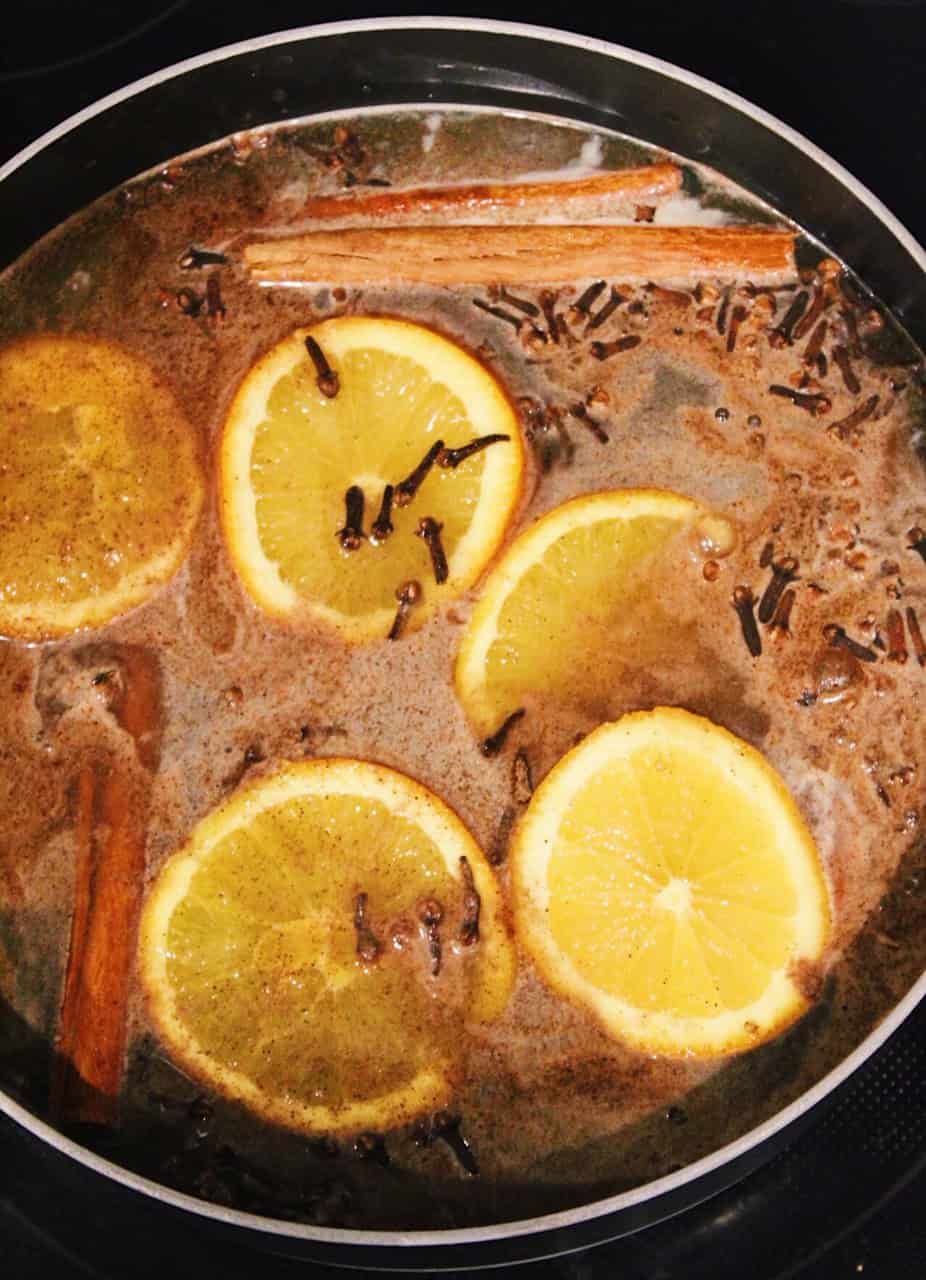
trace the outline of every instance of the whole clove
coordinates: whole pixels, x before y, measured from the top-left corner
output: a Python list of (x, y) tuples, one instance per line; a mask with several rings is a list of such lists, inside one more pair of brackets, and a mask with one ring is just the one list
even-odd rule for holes
[(430, 1147), (435, 1140), (441, 1140), (449, 1147), (463, 1169), (471, 1176), (477, 1176), (479, 1172), (478, 1162), (471, 1146), (462, 1133), (461, 1126), (461, 1117), (445, 1111), (432, 1114), (417, 1122), (413, 1131), (414, 1141), (418, 1147)]
[(841, 345), (835, 345), (832, 350), (832, 357), (840, 372), (847, 391), (853, 395), (857, 395), (861, 389), (861, 385), (851, 365), (848, 349)]
[(764, 545), (761, 551), (758, 563), (760, 568), (766, 568), (772, 561), (774, 550), (774, 543), (768, 540)]
[(870, 662), (877, 662), (877, 654), (874, 649), (863, 645), (848, 635), (843, 627), (836, 624), (828, 624), (823, 627), (824, 636), (832, 647), (843, 648), (861, 661)]
[(769, 629), (779, 636), (788, 636), (790, 632), (790, 616), (796, 597), (795, 589), (789, 587), (783, 594), (770, 624)]
[(844, 418), (830, 424), (828, 428), (829, 433), (843, 440), (848, 439), (858, 426), (872, 416), (879, 402), (879, 394), (873, 394), (865, 402)]
[(915, 526), (908, 531), (908, 549), (917, 553), (926, 564), (926, 532), (918, 526)]
[(602, 306), (594, 315), (590, 315), (585, 328), (585, 333), (587, 334), (597, 329), (608, 320), (615, 310), (625, 301), (625, 297), (612, 285), (608, 300)]
[(446, 556), (441, 539), (442, 524), (433, 517), (427, 516), (420, 519), (416, 531), (416, 535), (424, 540), (427, 545), (431, 557), (432, 567), (436, 583), (441, 584), (447, 580), (449, 571)]
[(535, 319), (540, 313), (539, 308), (533, 303), (528, 300), (517, 297), (511, 294), (503, 286), (499, 288), (498, 296), (501, 301), (509, 305), (514, 307), (525, 315)]
[(525, 714), (525, 708), (519, 708), (508, 715), (496, 731), (484, 739), (480, 745), (481, 754), (487, 758), (495, 757), (501, 752), (512, 728)]
[(804, 365), (809, 368), (818, 364), (818, 358), (823, 354), (822, 349), (828, 330), (828, 320), (824, 318), (819, 321), (804, 350), (803, 361)]
[(723, 292), (716, 316), (716, 326), (718, 334), (722, 336), (726, 333), (727, 321), (732, 293), (732, 286), (728, 286)]
[(207, 316), (216, 321), (221, 321), (226, 317), (227, 309), (222, 298), (219, 276), (213, 272), (208, 278), (206, 284), (205, 303)]
[[(524, 323), (523, 318), (508, 311), (503, 308), (478, 298), (473, 298), (473, 305), (488, 314), (509, 324), (514, 328), (519, 331)], [(537, 334), (541, 332), (536, 329)]]
[(443, 469), (454, 469), (470, 457), (497, 443), (510, 441), (510, 435), (499, 433), (495, 433), (475, 438), (465, 445), (453, 449), (443, 448), (436, 458), (436, 464)]
[(195, 318), (200, 314), (205, 301), (204, 297), (191, 288), (185, 287), (176, 292), (176, 304), (182, 314)]
[(906, 647), (903, 617), (897, 609), (890, 609), (887, 616), (887, 625), (888, 647), (887, 659), (898, 664), (905, 664), (909, 655)]
[(398, 608), (387, 638), (394, 641), (400, 637), (411, 609), (420, 601), (422, 593), (420, 583), (413, 580), (402, 583), (396, 590), (396, 598), (398, 602)]
[(443, 907), (435, 898), (425, 898), (418, 904), (417, 913), (418, 919), (425, 927), (431, 966), (432, 976), (438, 976), (441, 968), (442, 950), (439, 932), (439, 927), (443, 917)]
[(601, 444), (608, 444), (609, 436), (602, 426), (590, 416), (584, 403), (578, 402), (569, 408), (570, 414), (582, 423)]
[(191, 246), (178, 258), (178, 265), (181, 270), (199, 269), (211, 265), (224, 265), (228, 264), (228, 258), (221, 252)]
[(918, 663), (921, 667), (926, 666), (926, 645), (915, 610), (909, 605), (906, 609), (906, 619), (914, 652)]
[(740, 326), (747, 316), (747, 308), (741, 304), (737, 304), (733, 309), (730, 318), (726, 341), (726, 349), (728, 353), (732, 353), (735, 349)]
[(734, 588), (732, 599), (732, 604), (739, 618), (743, 639), (750, 654), (755, 658), (760, 657), (762, 650), (762, 643), (753, 611), (754, 603), (753, 593), (749, 587), (744, 585), (740, 585)]
[(345, 493), (345, 525), (335, 533), (343, 551), (350, 552), (358, 549), (367, 538), (362, 528), (364, 512), (364, 496), (363, 491), (358, 485), (351, 485)]
[(467, 857), (463, 855), (459, 860), (464, 889), (462, 908), (462, 918), (459, 939), (463, 946), (471, 946), (479, 940), (479, 926), (481, 906), (481, 899), (476, 887), (472, 871)]
[(315, 338), (310, 335), (305, 338), (305, 347), (315, 369), (317, 387), (326, 398), (333, 398), (338, 395), (340, 388), (339, 376), (336, 371), (331, 368), (325, 355)]
[(394, 529), (391, 518), (394, 491), (394, 487), (390, 484), (386, 484), (384, 490), (379, 511), (371, 526), (370, 533), (371, 540), (377, 544), (381, 544), (391, 535)]
[(580, 319), (587, 318), (593, 305), (605, 288), (607, 283), (603, 280), (599, 280), (589, 285), (575, 302), (570, 306), (568, 314), (569, 318), (573, 323), (577, 323)]
[(365, 963), (372, 963), (376, 961), (382, 952), (383, 947), (381, 942), (374, 934), (367, 920), (367, 912), (368, 896), (366, 892), (360, 892), (355, 896), (353, 919), (356, 935), (356, 952), (359, 958)]
[(793, 340), (793, 329), (803, 314), (808, 303), (809, 295), (806, 290), (801, 290), (794, 297), (780, 324), (772, 330), (769, 336), (770, 345), (774, 347), (780, 347), (791, 344)]
[(797, 560), (793, 557), (787, 557), (776, 564), (772, 565), (772, 576), (762, 596), (758, 606), (757, 615), (759, 621), (766, 624), (771, 622), (785, 589), (794, 578), (797, 568)]
[(829, 412), (832, 407), (831, 399), (821, 393), (805, 393), (780, 384), (774, 384), (769, 387), (769, 393), (790, 400), (795, 406), (806, 410), (814, 416), (818, 416)]
[(852, 307), (844, 308), (840, 313), (845, 325), (847, 338), (848, 354), (855, 358), (860, 358), (863, 354), (856, 315)]
[(607, 359), (613, 355), (631, 350), (640, 345), (642, 338), (638, 335), (626, 335), (611, 342), (607, 343), (596, 341), (592, 343), (590, 348), (592, 356), (599, 361)]
[(557, 345), (560, 341), (560, 331), (559, 320), (555, 312), (556, 294), (549, 290), (543, 290), (540, 295), (540, 301), (550, 340)]
[(826, 298), (824, 289), (820, 286), (815, 292), (812, 302), (808, 308), (794, 326), (792, 333), (792, 341), (801, 341), (814, 327), (820, 318), (825, 307)]
[(433, 442), (421, 460), (407, 477), (396, 486), (394, 492), (394, 501), (396, 506), (405, 507), (411, 502), (427, 476), (436, 460), (444, 448), (444, 441), (439, 439)]

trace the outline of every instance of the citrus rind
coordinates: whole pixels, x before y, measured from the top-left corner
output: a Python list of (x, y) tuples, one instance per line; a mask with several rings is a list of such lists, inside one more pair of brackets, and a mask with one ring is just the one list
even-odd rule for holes
[[(137, 499), (122, 494), (112, 546), (103, 558), (110, 568), (102, 575), (76, 524), (68, 527), (69, 554), (84, 562), (79, 577), (84, 595), (37, 598), (16, 582), (23, 565), (0, 566), (0, 633), (34, 642), (99, 627), (143, 604), (178, 571), (189, 549), (203, 503), (202, 474), (194, 435), (172, 392), (143, 360), (117, 343), (99, 337), (46, 334), (18, 340), (0, 352), (0, 413), (9, 414), (9, 430), (25, 430), (32, 416), (70, 411), (86, 416), (93, 457), (80, 459), (81, 444), (76, 440), (71, 451), (83, 474), (131, 488), (140, 485), (147, 466), (157, 466), (157, 478), (147, 483), (145, 520), (157, 519), (157, 529), (137, 529), (132, 521)], [(60, 476), (45, 460), (40, 481), (42, 504), (61, 511), (73, 495), (70, 471)], [(5, 516), (22, 501), (16, 495), (15, 465), (7, 464), (11, 479), (0, 483), (0, 514)], [(56, 573), (72, 573), (54, 551), (41, 551), (42, 530), (34, 510), (29, 512), (30, 528), (36, 529), (36, 553), (61, 566)], [(92, 535), (98, 531), (92, 502), (81, 516)], [(128, 562), (114, 586), (110, 583), (121, 563)], [(128, 546), (137, 535), (139, 546)], [(57, 499), (54, 486), (63, 486)]]
[[(653, 516), (678, 522), (679, 528), (696, 520), (705, 510), (693, 499), (665, 490), (643, 488), (595, 492), (574, 498), (558, 506), (538, 519), (517, 537), (488, 575), (462, 638), (455, 665), (454, 682), (457, 695), (476, 731), (484, 735), (494, 730), (505, 713), (493, 704), (486, 690), (486, 672), (488, 655), (499, 634), (499, 621), (504, 605), (526, 575), (562, 537), (582, 527), (609, 520), (630, 520), (645, 516)], [(602, 574), (609, 572), (607, 566), (602, 566)]]
[(325, 758), (285, 764), (275, 774), (243, 787), (199, 823), (185, 847), (171, 857), (159, 874), (145, 904), (140, 929), (139, 951), (141, 975), (151, 1017), (174, 1057), (189, 1073), (273, 1123), (308, 1133), (348, 1133), (392, 1128), (446, 1104), (452, 1088), (452, 1064), (438, 1059), (417, 1071), (405, 1084), (374, 1097), (362, 1098), (334, 1107), (268, 1091), (205, 1051), (178, 1013), (168, 968), (170, 956), (167, 940), (173, 911), (186, 897), (196, 871), (207, 862), (212, 851), (255, 815), (295, 800), (310, 801), (312, 797), (362, 796), (419, 827), (441, 852), (449, 875), (460, 881), (460, 858), (466, 856), (481, 900), (480, 933), (476, 973), (469, 990), (466, 1017), (470, 1024), (492, 1021), (502, 1013), (514, 986), (516, 955), (493, 873), (475, 841), (451, 809), (423, 785), (385, 766), (353, 759)]
[[(827, 885), (814, 841), (787, 787), (761, 753), (726, 730), (701, 717), (677, 708), (658, 708), (651, 712), (634, 712), (595, 730), (557, 763), (535, 792), (513, 838), (511, 861), (516, 934), (551, 989), (592, 1013), (611, 1036), (647, 1053), (678, 1057), (717, 1057), (750, 1049), (781, 1032), (805, 1012), (810, 1001), (800, 974), (817, 972), (829, 936), (830, 908)], [(722, 1008), (707, 1017), (682, 1016), (653, 1008), (644, 1008), (592, 984), (560, 947), (551, 930), (548, 870), (563, 819), (584, 784), (616, 760), (628, 759), (642, 749), (667, 745), (674, 751), (689, 752), (716, 767), (726, 786), (738, 789), (744, 802), (766, 823), (794, 894), (793, 945), (789, 963), (771, 972), (767, 986), (758, 999), (740, 1008)]]
[[(463, 402), (474, 437), (500, 433), (510, 437), (483, 452), (480, 496), (466, 532), (448, 556), (448, 578), (443, 584), (425, 580), (422, 599), (406, 620), (402, 631), (407, 635), (418, 629), (445, 603), (463, 594), (480, 576), (498, 548), (521, 495), (524, 458), (519, 422), (512, 406), (497, 380), (476, 358), (454, 342), (429, 328), (393, 317), (340, 317), (295, 330), (257, 361), (242, 382), (227, 415), (220, 451), (221, 516), (227, 544), (239, 576), (250, 597), (270, 616), (296, 623), (303, 617), (322, 621), (354, 644), (385, 638), (395, 617), (395, 604), (352, 616), (319, 600), (304, 597), (281, 575), (280, 568), (264, 551), (250, 475), (253, 446), (275, 384), (306, 360), (306, 337), (314, 337), (335, 370), (348, 353), (367, 348), (401, 358), (412, 358), (425, 367), (434, 382), (442, 383)], [(371, 429), (382, 430), (388, 423), (388, 405), (382, 423), (371, 424)], [(345, 474), (342, 492), (358, 478)], [(402, 476), (383, 477), (396, 484)], [(423, 447), (431, 441), (422, 433)]]

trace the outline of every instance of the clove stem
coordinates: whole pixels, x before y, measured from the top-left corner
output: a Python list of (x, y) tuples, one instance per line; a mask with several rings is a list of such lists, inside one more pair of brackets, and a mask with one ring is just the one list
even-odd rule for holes
[(394, 492), (394, 501), (396, 506), (405, 507), (411, 502), (444, 447), (444, 440), (435, 440), (422, 459), (407, 477), (396, 486)]
[(559, 321), (555, 312), (556, 294), (549, 290), (543, 290), (540, 295), (541, 306), (546, 323), (550, 340), (556, 344), (560, 344), (560, 336)]
[(772, 620), (784, 590), (794, 578), (798, 564), (794, 557), (787, 557), (772, 567), (772, 576), (759, 603), (757, 614), (759, 621), (766, 624)]
[(748, 586), (740, 585), (734, 588), (732, 599), (732, 604), (739, 618), (743, 639), (750, 654), (755, 658), (760, 657), (762, 650), (762, 643), (753, 611), (754, 599), (752, 592)]
[(467, 444), (454, 449), (443, 448), (436, 458), (436, 462), (439, 467), (446, 469), (454, 469), (470, 457), (496, 443), (506, 442), (510, 440), (510, 436), (506, 434), (495, 433), (473, 439)]
[(403, 582), (396, 590), (396, 598), (398, 602), (398, 608), (387, 638), (394, 641), (398, 639), (404, 629), (407, 617), (411, 610), (419, 601), (422, 593), (420, 583), (414, 580)]
[(590, 316), (585, 328), (586, 335), (595, 330), (607, 321), (620, 304), (625, 300), (624, 296), (612, 285), (608, 300), (602, 306), (596, 314)]
[(921, 667), (926, 666), (926, 645), (915, 610), (909, 605), (906, 609), (906, 619), (915, 655), (918, 663)]
[(793, 330), (792, 337), (794, 341), (799, 341), (813, 329), (822, 314), (825, 304), (825, 290), (818, 286), (811, 304), (795, 325)]
[(478, 298), (474, 298), (473, 303), (477, 308), (496, 318), (504, 321), (512, 325), (516, 330), (520, 330), (522, 326), (525, 322), (522, 318), (507, 311), (503, 308), (492, 304)]
[(356, 485), (351, 485), (345, 493), (345, 525), (335, 533), (342, 550), (349, 552), (358, 549), (366, 537), (362, 527), (364, 511), (364, 495), (362, 489)]
[(373, 542), (379, 544), (385, 541), (394, 530), (391, 518), (394, 490), (392, 484), (387, 484), (384, 489), (379, 512), (371, 526), (370, 535)]
[(590, 348), (592, 356), (599, 361), (606, 359), (615, 354), (628, 351), (640, 345), (642, 338), (638, 335), (627, 335), (609, 343), (605, 343), (598, 341), (592, 343)]
[(780, 635), (788, 635), (790, 631), (790, 618), (796, 595), (794, 588), (789, 587), (782, 596), (780, 602), (770, 625), (770, 629)]
[(539, 314), (539, 308), (533, 303), (528, 300), (517, 297), (511, 294), (502, 286), (499, 290), (498, 296), (502, 302), (514, 307), (525, 315), (535, 319)]
[(769, 393), (789, 400), (797, 407), (807, 410), (815, 417), (830, 411), (832, 407), (831, 399), (821, 393), (804, 393), (787, 386), (778, 384), (774, 384), (769, 387)]
[(425, 516), (419, 522), (415, 533), (426, 542), (430, 554), (435, 580), (440, 585), (448, 579), (448, 565), (440, 534), (444, 526), (433, 517)]
[(316, 372), (316, 384), (323, 395), (327, 398), (333, 398), (337, 396), (340, 388), (339, 376), (330, 366), (324, 353), (315, 338), (310, 335), (305, 338), (305, 346)]
[(732, 292), (732, 286), (728, 286), (723, 292), (720, 305), (718, 309), (716, 320), (716, 327), (718, 332), (721, 336), (725, 335)]
[(873, 394), (865, 402), (844, 418), (830, 424), (828, 428), (828, 433), (844, 440), (848, 438), (852, 432), (873, 414), (879, 402), (879, 394)]
[(877, 662), (877, 654), (874, 649), (866, 647), (848, 635), (842, 626), (835, 624), (827, 624), (823, 629), (823, 634), (832, 647), (844, 649), (860, 660), (867, 662)]
[(726, 346), (727, 353), (732, 353), (735, 349), (740, 326), (747, 316), (747, 308), (740, 304), (733, 308), (727, 333)]
[(603, 279), (594, 282), (587, 287), (576, 301), (569, 307), (569, 318), (575, 323), (583, 317), (587, 317), (593, 304), (604, 290), (607, 284)]
[(859, 394), (861, 385), (850, 363), (850, 354), (846, 347), (837, 344), (832, 350), (832, 357), (840, 371), (847, 390), (853, 395)]
[(800, 319), (806, 307), (809, 295), (806, 290), (800, 290), (793, 299), (781, 323), (771, 331), (769, 338), (770, 346), (779, 347), (792, 344), (794, 327)]
[(903, 617), (897, 608), (888, 611), (887, 620), (888, 648), (887, 659), (900, 664), (906, 663), (908, 656), (905, 640)]

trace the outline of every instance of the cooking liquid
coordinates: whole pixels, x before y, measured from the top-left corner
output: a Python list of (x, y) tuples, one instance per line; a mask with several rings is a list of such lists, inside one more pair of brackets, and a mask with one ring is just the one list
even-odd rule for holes
[[(499, 867), (503, 890), (515, 749), (527, 752), (535, 784), (580, 734), (631, 709), (676, 704), (710, 717), (760, 748), (783, 776), (811, 826), (827, 871), (835, 917), (825, 985), (812, 1013), (777, 1042), (727, 1064), (649, 1058), (611, 1041), (586, 1014), (548, 993), (523, 955), (517, 989), (505, 1016), (473, 1037), (465, 1079), (452, 1105), (481, 1170), (471, 1178), (446, 1142), (417, 1146), (410, 1131), (388, 1136), (389, 1165), (264, 1129), (232, 1105), (196, 1102), (202, 1091), (162, 1057), (137, 994), (131, 1013), (129, 1065), (117, 1159), (208, 1198), (316, 1221), (357, 1226), (448, 1226), (518, 1217), (608, 1194), (678, 1167), (748, 1128), (795, 1096), (845, 1053), (900, 994), (922, 965), (910, 925), (910, 893), (888, 910), (879, 905), (903, 857), (917, 861), (926, 747), (920, 703), (926, 678), (907, 635), (908, 660), (884, 652), (888, 611), (913, 608), (926, 626), (926, 567), (906, 534), (926, 521), (921, 458), (922, 404), (908, 349), (891, 324), (856, 306), (866, 354), (851, 357), (860, 390), (851, 393), (835, 363), (812, 370), (833, 409), (817, 418), (767, 388), (791, 385), (806, 343), (768, 344), (801, 282), (767, 295), (705, 287), (700, 296), (617, 285), (625, 299), (601, 329), (537, 349), (523, 346), (514, 328), (474, 307), (475, 290), (262, 288), (247, 280), (237, 251), (245, 240), (292, 228), (307, 194), (339, 189), (345, 165), (334, 162), (332, 120), (240, 137), (122, 188), (47, 237), (0, 279), (0, 340), (41, 329), (111, 336), (146, 358), (174, 389), (200, 437), (208, 469), (232, 392), (255, 359), (295, 327), (338, 314), (382, 313), (427, 323), (477, 352), (516, 400), (560, 407), (566, 431), (534, 434), (523, 504), (507, 539), (568, 497), (601, 489), (653, 485), (696, 497), (724, 519), (691, 534), (639, 585), (633, 609), (568, 659), (586, 696), (579, 707), (538, 689), (500, 756), (486, 760), (452, 692), (452, 660), (478, 589), (401, 642), (349, 647), (323, 629), (296, 632), (266, 617), (244, 597), (223, 549), (213, 501), (183, 571), (145, 607), (99, 631), (58, 645), (0, 645), (3, 769), (0, 773), (0, 981), (10, 1032), (0, 1024), (0, 1083), (41, 1105), (42, 1077), (22, 1077), (23, 1046), (53, 1044), (64, 970), (74, 876), (74, 789), (80, 761), (135, 751), (108, 711), (112, 690), (92, 680), (128, 644), (158, 653), (164, 711), (146, 851), (149, 879), (236, 782), (303, 755), (357, 756), (389, 764), (424, 782), (454, 807)], [(608, 168), (651, 158), (643, 145), (537, 118), (412, 110), (343, 120), (361, 146), (357, 176), (401, 184), (503, 178), (598, 163)], [(749, 655), (730, 596), (738, 584), (760, 597), (772, 573), (764, 547), (799, 561), (788, 633), (761, 627), (762, 657)], [(771, 212), (712, 173), (700, 170), (701, 198), (678, 197), (655, 214), (658, 221), (771, 220)], [(207, 278), (218, 278), (224, 315), (186, 314), (176, 303), (181, 288), (205, 297)], [(877, 394), (877, 409), (846, 442), (825, 429)], [(178, 261), (191, 243), (225, 251), (229, 263), (182, 270)], [(823, 637), (833, 623), (878, 655), (864, 663)], [(636, 348), (596, 361), (589, 344), (631, 333), (643, 339)], [(567, 411), (591, 395), (606, 444)], [(849, 341), (841, 304), (831, 307), (828, 350)], [(589, 282), (557, 291), (561, 313)], [(902, 940), (890, 932), (893, 910), (907, 912)], [(746, 308), (733, 345), (728, 326), (735, 306)], [(539, 305), (538, 289), (514, 291)]]

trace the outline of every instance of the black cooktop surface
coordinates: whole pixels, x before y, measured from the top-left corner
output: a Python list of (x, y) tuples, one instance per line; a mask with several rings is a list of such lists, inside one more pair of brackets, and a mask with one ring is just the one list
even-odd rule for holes
[[(592, 1251), (533, 1264), (527, 1273), (544, 1280), (698, 1280), (868, 1277), (917, 1280), (926, 1271), (926, 1008), (922, 1007), (783, 1152), (736, 1186), (678, 1217)], [(424, 5), (420, 10), (538, 22), (609, 39), (680, 64), (735, 90), (806, 134), (869, 185), (922, 242), (926, 239), (924, 203), (923, 67), (926, 63), (926, 0), (817, 0), (812, 4), (704, 0), (696, 6), (672, 0), (625, 0), (592, 13), (572, 4), (551, 12), (527, 5)], [(244, 37), (316, 22), (417, 11), (411, 4), (306, 4), (290, 0), (245, 6), (235, 0), (91, 0), (66, 8), (55, 0), (31, 0), (4, 18), (0, 57), (0, 163), (61, 119), (111, 90), (177, 60)], [(64, 1160), (0, 1116), (0, 1268), (12, 1280), (33, 1276), (144, 1279), (176, 1267), (203, 1280), (340, 1274), (330, 1268), (260, 1252), (248, 1242), (213, 1234), (202, 1223), (156, 1206)]]

